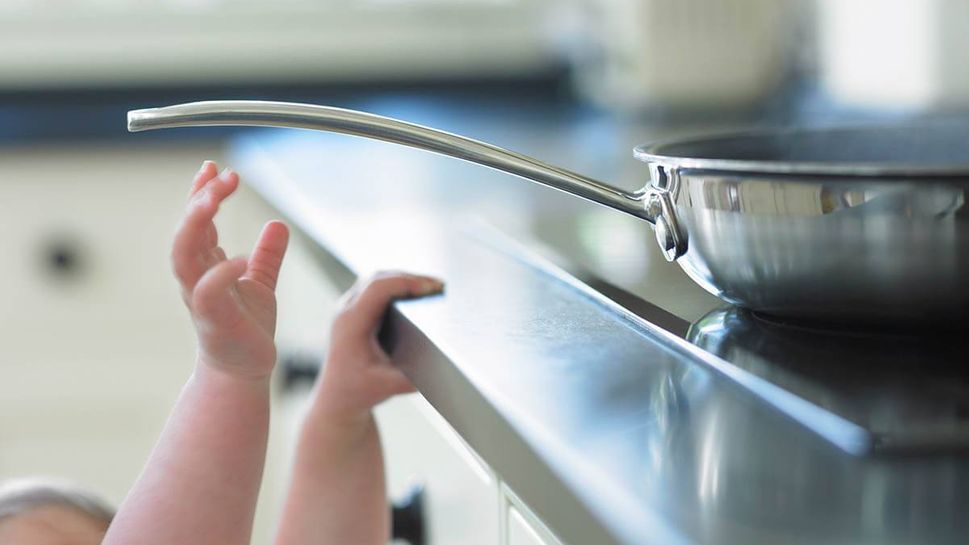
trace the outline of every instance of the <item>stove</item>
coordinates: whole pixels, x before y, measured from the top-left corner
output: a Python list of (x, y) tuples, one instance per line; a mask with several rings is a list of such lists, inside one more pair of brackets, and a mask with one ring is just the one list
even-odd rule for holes
[(844, 324), (799, 323), (762, 315), (723, 303), (693, 284), (676, 265), (661, 263), (644, 267), (642, 261), (658, 262), (663, 258), (630, 252), (582, 251), (581, 240), (591, 242), (587, 246), (600, 249), (606, 240), (622, 239), (622, 225), (614, 222), (598, 230), (595, 221), (579, 222), (581, 229), (563, 228), (561, 220), (554, 229), (533, 224), (527, 233), (504, 234), (489, 226), (475, 228), (492, 242), (523, 255), (525, 260), (570, 283), (641, 326), (683, 342), (707, 364), (742, 389), (853, 455), (870, 456), (969, 451), (969, 354), (964, 331), (951, 324), (940, 324), (937, 330), (853, 328)]

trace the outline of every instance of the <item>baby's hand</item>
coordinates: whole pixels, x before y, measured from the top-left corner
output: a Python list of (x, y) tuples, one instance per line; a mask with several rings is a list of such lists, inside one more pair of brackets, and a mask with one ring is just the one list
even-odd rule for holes
[(195, 323), (199, 342), (199, 358), (201, 363), (226, 372), (249, 378), (265, 378), (271, 373), (276, 357), (274, 337), (276, 315), (275, 286), (288, 240), (288, 229), (280, 222), (270, 222), (264, 228), (250, 257), (228, 258), (218, 244), (218, 235), (213, 220), (221, 202), (235, 191), (239, 183), (238, 175), (228, 169), (218, 175), (215, 163), (206, 161), (194, 179), (185, 216), (177, 231), (172, 252), (173, 269), (181, 285), (182, 295)]
[(444, 283), (434, 278), (401, 273), (383, 272), (357, 284), (345, 295), (343, 307), (332, 326), (331, 342), (322, 378), (317, 389), (315, 402), (318, 408), (330, 416), (346, 421), (353, 421), (367, 416), (375, 405), (396, 394), (414, 391), (413, 387), (403, 373), (391, 364), (390, 358), (379, 345), (377, 335), (382, 319), (389, 304), (396, 299), (419, 297), (442, 292)]

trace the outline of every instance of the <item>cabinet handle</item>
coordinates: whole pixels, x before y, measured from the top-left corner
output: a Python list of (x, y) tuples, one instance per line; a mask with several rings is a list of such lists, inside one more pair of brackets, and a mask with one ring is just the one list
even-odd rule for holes
[(282, 387), (284, 391), (291, 391), (302, 383), (307, 383), (312, 384), (315, 380), (320, 370), (320, 362), (319, 358), (305, 353), (291, 353), (280, 358), (279, 364), (282, 368)]
[(392, 526), (391, 536), (392, 540), (401, 540), (411, 545), (427, 545), (426, 532), (425, 493), (424, 485), (415, 485), (409, 489), (405, 496), (392, 504)]
[(86, 246), (83, 241), (69, 234), (59, 233), (50, 236), (48, 240), (44, 241), (42, 250), (43, 254), (44, 266), (51, 275), (61, 281), (78, 280), (81, 274), (85, 272), (85, 266), (87, 261)]

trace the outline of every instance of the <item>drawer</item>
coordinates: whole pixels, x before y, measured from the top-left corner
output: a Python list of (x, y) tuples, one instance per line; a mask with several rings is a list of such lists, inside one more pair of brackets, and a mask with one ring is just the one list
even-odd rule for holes
[(0, 214), (6, 227), (0, 235), (0, 252), (5, 256), (4, 281), (0, 287), (0, 327), (5, 333), (0, 361), (102, 360), (116, 356), (130, 361), (150, 354), (182, 357), (195, 340), (170, 269), (169, 254), (174, 227), (182, 211), (190, 180), (202, 158), (214, 151), (200, 147), (135, 149), (100, 146), (77, 148), (14, 149), (0, 153)]

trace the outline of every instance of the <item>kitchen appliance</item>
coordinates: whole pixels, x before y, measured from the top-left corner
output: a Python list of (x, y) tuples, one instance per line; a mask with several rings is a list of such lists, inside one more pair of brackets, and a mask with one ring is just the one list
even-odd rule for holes
[(675, 308), (663, 308), (657, 304), (671, 288), (675, 296), (689, 300), (693, 285), (670, 286), (669, 279), (646, 270), (638, 275), (628, 273), (640, 263), (641, 256), (589, 254), (580, 250), (579, 233), (588, 241), (606, 242), (613, 236), (607, 226), (538, 223), (525, 230), (503, 230), (489, 223), (477, 222), (464, 229), (474, 241), (495, 248), (574, 288), (670, 346), (684, 346), (707, 367), (753, 396), (757, 404), (774, 409), (853, 456), (950, 456), (969, 451), (969, 371), (965, 365), (969, 355), (962, 337), (946, 327), (900, 330), (868, 327), (862, 324), (807, 323), (801, 320), (784, 320), (717, 302), (713, 298), (697, 299)]
[(445, 132), (361, 112), (312, 105), (251, 101), (212, 101), (128, 112), (128, 130), (204, 125), (260, 125), (314, 129), (369, 137), (445, 154), (508, 172), (641, 218), (652, 224), (665, 258), (678, 263), (704, 289), (726, 301), (771, 315), (842, 321), (925, 322), (961, 317), (969, 307), (969, 216), (964, 208), (969, 185), (969, 161), (962, 145), (969, 133), (966, 127), (945, 124), (913, 128), (782, 131), (692, 139), (638, 147), (634, 156), (650, 164), (651, 181), (639, 191), (629, 192), (501, 148)]
[[(685, 340), (709, 367), (755, 397), (761, 403), (776, 410), (854, 456), (947, 455), (969, 451), (969, 374), (964, 363), (969, 356), (961, 336), (945, 328), (900, 331), (871, 328), (856, 324), (812, 324), (778, 319), (733, 306), (712, 307), (696, 319), (697, 305), (671, 312), (652, 303), (665, 287), (649, 274), (636, 279), (615, 271), (629, 263), (590, 262), (577, 257), (577, 252), (559, 234), (541, 230), (514, 237), (521, 242), (510, 242), (508, 236), (489, 227), (481, 238), (506, 247), (513, 246), (533, 263), (540, 263), (549, 273), (575, 285), (640, 326), (671, 339)], [(596, 239), (608, 238), (608, 232), (586, 233)], [(554, 264), (546, 258), (550, 251), (554, 256)]]

